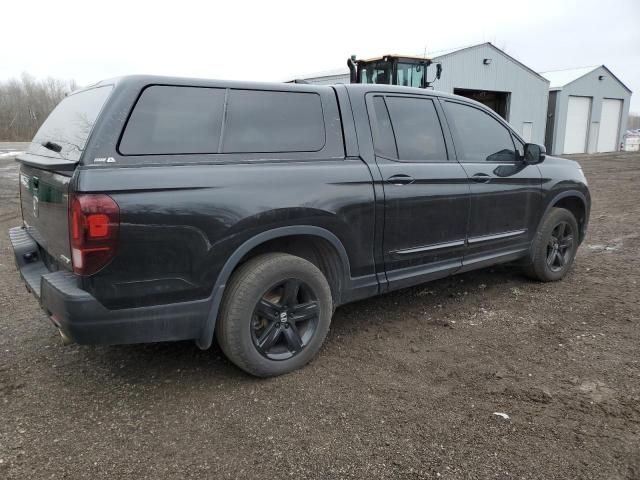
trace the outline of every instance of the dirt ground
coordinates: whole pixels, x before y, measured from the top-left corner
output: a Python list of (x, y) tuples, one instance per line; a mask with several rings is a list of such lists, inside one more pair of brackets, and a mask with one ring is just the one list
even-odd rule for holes
[(640, 153), (579, 157), (589, 179), (594, 200), (589, 235), (578, 254), (574, 269), (564, 281), (553, 284), (534, 283), (503, 267), (471, 273), (345, 306), (337, 310), (329, 336), (318, 358), (302, 370), (276, 379), (260, 380), (245, 375), (224, 359), (218, 350), (200, 351), (190, 342), (114, 347), (62, 346), (58, 335), (25, 289), (14, 267), (6, 229), (18, 224), (16, 167), (10, 158), (0, 157), (0, 479), (70, 478), (305, 478), (324, 479), (357, 478), (640, 479)]

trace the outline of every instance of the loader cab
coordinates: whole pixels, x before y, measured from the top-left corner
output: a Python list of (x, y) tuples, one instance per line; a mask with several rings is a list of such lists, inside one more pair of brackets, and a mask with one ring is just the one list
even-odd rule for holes
[(349, 58), (347, 63), (350, 70), (350, 83), (395, 85), (422, 88), (429, 88), (435, 79), (439, 79), (442, 71), (441, 64), (436, 64), (435, 74), (428, 75), (427, 72), (431, 73), (428, 67), (433, 63), (430, 58), (393, 55), (386, 55), (364, 60), (357, 60), (355, 54)]

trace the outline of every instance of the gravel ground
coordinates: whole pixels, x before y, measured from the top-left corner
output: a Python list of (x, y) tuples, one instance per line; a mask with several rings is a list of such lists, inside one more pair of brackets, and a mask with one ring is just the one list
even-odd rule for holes
[(536, 284), (503, 267), (471, 273), (345, 306), (337, 310), (327, 342), (318, 358), (299, 372), (266, 381), (246, 376), (223, 358), (219, 350), (200, 351), (190, 342), (112, 347), (62, 346), (59, 337), (22, 284), (14, 267), (6, 229), (18, 224), (16, 166), (7, 156), (0, 159), (0, 479), (105, 478), (440, 478), (640, 479), (640, 274), (640, 154), (615, 154), (579, 158), (591, 183), (593, 203), (589, 235), (579, 251), (574, 269), (562, 283)]

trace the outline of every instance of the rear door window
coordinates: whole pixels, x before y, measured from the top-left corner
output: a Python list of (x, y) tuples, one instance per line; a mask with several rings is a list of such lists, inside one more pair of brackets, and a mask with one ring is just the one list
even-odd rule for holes
[(231, 89), (229, 93), (222, 153), (232, 153), (307, 152), (318, 151), (322, 149), (325, 143), (324, 121), (320, 96), (314, 93), (238, 90)]
[(446, 101), (445, 106), (447, 119), (454, 128), (456, 152), (459, 161), (474, 162), (512, 162), (516, 160), (514, 145), (510, 131), (497, 120), (487, 113), (478, 108), (458, 103)]
[(375, 123), (373, 127), (374, 141), (376, 152), (384, 157), (406, 161), (422, 162), (429, 161), (447, 161), (447, 152), (443, 132), (433, 100), (427, 98), (392, 96), (375, 96), (372, 101), (373, 109), (375, 113)]
[(372, 126), (374, 143), (376, 153), (384, 158), (397, 159), (397, 149), (392, 127), (385, 100), (382, 96), (376, 96), (373, 100), (373, 104), (375, 115), (375, 121)]
[(144, 90), (129, 120), (120, 144), (120, 153), (127, 155), (217, 153), (221, 136), (225, 96), (225, 89), (170, 86), (151, 86)]
[(443, 133), (433, 101), (428, 99), (413, 97), (387, 97), (386, 100), (396, 140), (399, 159), (407, 161), (442, 161), (447, 159), (447, 155)]

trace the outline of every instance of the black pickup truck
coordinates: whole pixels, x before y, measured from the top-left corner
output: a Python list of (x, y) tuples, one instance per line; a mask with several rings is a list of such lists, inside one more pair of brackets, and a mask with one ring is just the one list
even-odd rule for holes
[(22, 154), (19, 179), (23, 225), (10, 230), (17, 265), (24, 280), (65, 340), (94, 345), (193, 339), (200, 348), (208, 348), (215, 337), (228, 358), (244, 370), (258, 376), (277, 375), (301, 367), (319, 351), (336, 306), (400, 288), (499, 263), (517, 262), (528, 275), (543, 281), (560, 280), (568, 270), (587, 228), (591, 200), (583, 173), (577, 162), (546, 156), (543, 147), (526, 143), (497, 114), (470, 99), (427, 90), (376, 85), (323, 86), (232, 82), (146, 76), (130, 76), (102, 82), (66, 97), (43, 124), (26, 153)]

